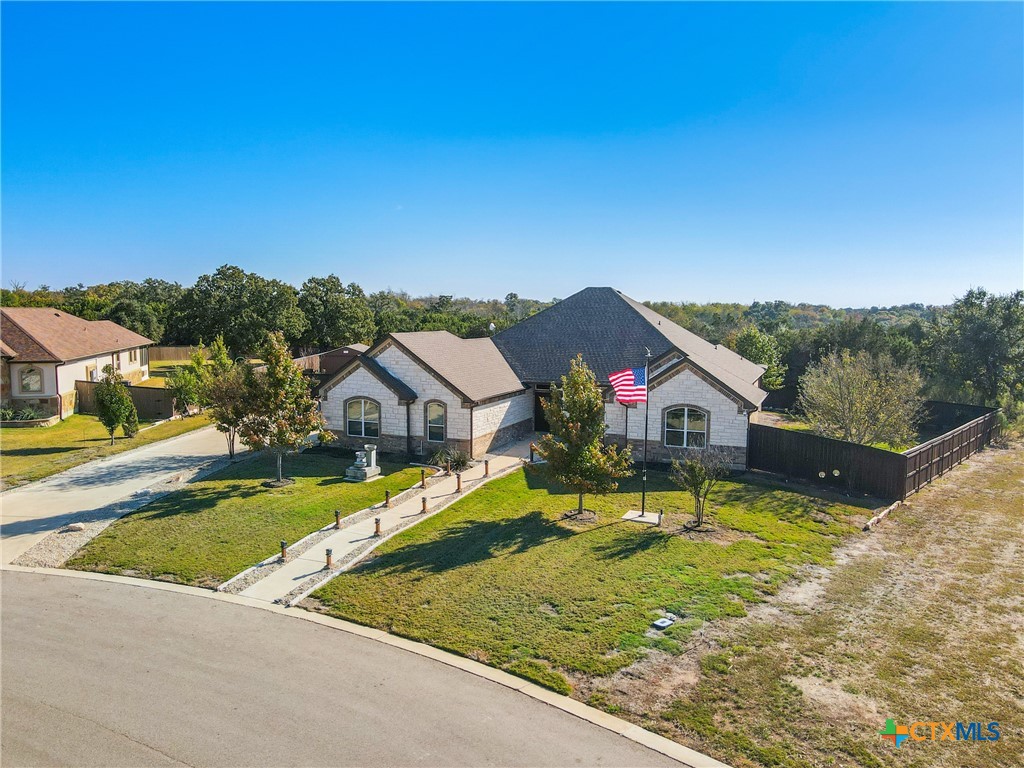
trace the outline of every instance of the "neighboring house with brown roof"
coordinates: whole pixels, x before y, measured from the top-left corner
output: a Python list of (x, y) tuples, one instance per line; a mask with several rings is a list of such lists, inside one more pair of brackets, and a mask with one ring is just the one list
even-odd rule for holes
[(98, 380), (105, 365), (113, 365), (131, 384), (149, 378), (148, 348), (153, 341), (108, 320), (90, 321), (52, 308), (0, 307), (0, 400), (13, 406), (34, 405), (48, 415), (58, 415), (63, 418), (74, 412), (76, 404), (75, 380)]
[[(319, 391), (329, 428), (348, 446), (377, 443), (383, 451), (427, 455), (447, 443), (478, 457), (497, 446), (547, 428), (540, 403), (580, 353), (606, 391), (605, 413), (609, 440), (641, 450), (645, 419), (649, 419), (649, 456), (652, 461), (668, 461), (688, 448), (720, 446), (729, 450), (736, 465), (745, 465), (749, 414), (758, 410), (767, 393), (759, 385), (765, 369), (722, 346), (712, 344), (612, 288), (588, 288), (489, 338), (461, 339), (445, 331), (391, 334), (373, 348), (349, 357)], [(645, 405), (625, 407), (615, 401), (608, 374), (630, 367), (643, 367), (646, 349), (651, 352), (648, 412)]]

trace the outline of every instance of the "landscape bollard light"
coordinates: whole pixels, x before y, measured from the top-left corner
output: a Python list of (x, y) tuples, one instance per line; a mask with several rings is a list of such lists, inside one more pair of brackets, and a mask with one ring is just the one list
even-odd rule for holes
[(341, 511), (336, 509), (335, 514), (335, 528), (340, 530), (341, 515)]
[(490, 474), (489, 469), (489, 460), (485, 459), (484, 462), (484, 477), (489, 477)]
[(377, 517), (379, 518), (375, 518), (375, 529), (374, 536), (377, 537), (381, 536), (381, 518)]
[(281, 549), (281, 560), (287, 560), (287, 542), (282, 540), (280, 543)]
[(462, 490), (462, 476), (461, 472), (456, 474), (457, 486), (456, 492), (461, 494)]
[(421, 513), (426, 513), (427, 511), (427, 497), (423, 496), (421, 500)]
[(426, 474), (425, 469), (421, 469), (421, 486), (424, 490), (426, 487)]
[(529, 447), (530, 451), (530, 458), (529, 460), (531, 464), (535, 462), (535, 458), (534, 453), (535, 449), (535, 445), (531, 442)]
[(451, 476), (451, 463), (449, 460), (446, 464), (446, 471), (447, 475)]
[(392, 505), (391, 500), (391, 494), (390, 490), (385, 490), (385, 507), (390, 509)]
[(326, 567), (329, 571), (333, 566), (333, 550), (330, 548), (326, 548)]
[(663, 510), (659, 509), (658, 516), (658, 524), (657, 522), (658, 527), (662, 527), (663, 514)]

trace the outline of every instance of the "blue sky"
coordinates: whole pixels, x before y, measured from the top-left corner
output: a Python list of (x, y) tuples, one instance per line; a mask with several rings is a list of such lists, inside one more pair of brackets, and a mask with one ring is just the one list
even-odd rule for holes
[(779, 298), (844, 306), (947, 302), (973, 285), (1006, 292), (1024, 283), (1024, 4), (414, 4), (2, 4), (2, 278), (37, 286), (158, 277), (186, 283), (226, 262), (293, 282), (332, 272), (372, 290), (389, 287), (419, 294), (561, 297), (587, 285), (613, 285), (640, 299), (748, 301)]

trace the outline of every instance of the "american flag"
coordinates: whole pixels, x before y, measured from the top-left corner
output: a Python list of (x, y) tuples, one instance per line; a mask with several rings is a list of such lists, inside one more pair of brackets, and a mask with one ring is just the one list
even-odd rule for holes
[(646, 372), (644, 367), (629, 368), (610, 374), (609, 380), (616, 394), (616, 400), (621, 403), (634, 403), (647, 402), (647, 391)]

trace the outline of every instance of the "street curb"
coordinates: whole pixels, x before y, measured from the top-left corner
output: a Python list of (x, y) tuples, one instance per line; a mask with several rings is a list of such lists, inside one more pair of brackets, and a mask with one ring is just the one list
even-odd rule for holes
[(440, 649), (379, 630), (303, 609), (278, 605), (236, 595), (177, 584), (93, 572), (5, 565), (0, 565), (0, 571), (19, 572), (106, 582), (189, 595), (262, 610), (318, 624), (400, 649), (447, 665), (514, 690), (606, 730), (610, 731), (672, 759), (689, 768), (732, 768), (726, 764), (617, 717), (498, 669)]

